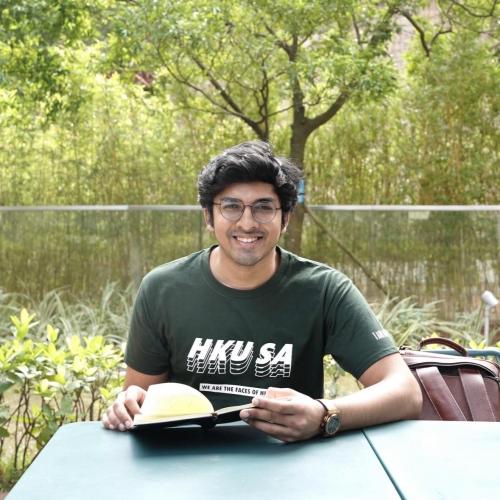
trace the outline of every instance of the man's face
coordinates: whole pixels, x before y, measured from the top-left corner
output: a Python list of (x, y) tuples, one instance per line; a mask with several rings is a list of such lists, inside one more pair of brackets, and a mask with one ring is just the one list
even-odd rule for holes
[[(274, 251), (284, 227), (282, 227), (282, 211), (278, 209), (272, 221), (264, 223), (254, 220), (250, 207), (246, 207), (240, 219), (236, 221), (230, 221), (223, 217), (219, 205), (213, 205), (213, 220), (211, 225), (219, 244), (219, 249), (222, 258), (228, 258), (234, 263), (243, 266), (254, 266), (265, 259), (274, 259), (275, 255)], [(280, 208), (279, 199), (272, 185), (264, 182), (252, 182), (250, 183), (236, 183), (229, 186), (215, 197), (214, 203), (239, 201), (246, 205), (253, 205), (258, 202), (270, 202), (276, 209)], [(208, 213), (205, 209), (205, 216), (208, 221)]]

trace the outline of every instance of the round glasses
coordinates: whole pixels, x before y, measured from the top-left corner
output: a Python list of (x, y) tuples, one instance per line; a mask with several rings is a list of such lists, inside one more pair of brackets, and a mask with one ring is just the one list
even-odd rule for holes
[(256, 222), (265, 223), (271, 222), (274, 218), (277, 211), (282, 209), (274, 206), (272, 201), (262, 200), (264, 201), (258, 201), (253, 204), (245, 204), (240, 200), (222, 200), (221, 203), (213, 203), (214, 205), (218, 205), (222, 216), (227, 220), (235, 222), (239, 220), (242, 216), (246, 207), (250, 207), (253, 218)]

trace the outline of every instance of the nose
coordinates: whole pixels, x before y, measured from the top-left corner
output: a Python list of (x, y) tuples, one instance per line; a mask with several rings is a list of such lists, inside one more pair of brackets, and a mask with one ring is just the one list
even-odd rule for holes
[(244, 209), (243, 213), (241, 217), (238, 222), (238, 226), (242, 228), (243, 229), (248, 230), (257, 227), (257, 222), (254, 220), (253, 215), (251, 211), (251, 207), (249, 206), (245, 206)]

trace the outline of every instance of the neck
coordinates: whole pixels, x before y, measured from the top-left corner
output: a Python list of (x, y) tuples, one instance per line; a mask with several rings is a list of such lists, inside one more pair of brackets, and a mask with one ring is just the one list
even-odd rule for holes
[(257, 288), (272, 278), (279, 266), (280, 257), (276, 248), (267, 256), (256, 264), (251, 266), (246, 266), (238, 264), (225, 256), (219, 247), (215, 247), (210, 254), (209, 263), (210, 269), (214, 277), (222, 284), (230, 288), (241, 290), (248, 290)]

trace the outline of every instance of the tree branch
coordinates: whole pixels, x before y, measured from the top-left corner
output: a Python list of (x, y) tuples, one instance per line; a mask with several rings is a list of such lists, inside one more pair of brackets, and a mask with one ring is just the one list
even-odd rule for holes
[(357, 21), (353, 11), (351, 14), (354, 29), (358, 45), (362, 46), (362, 41), (361, 36), (357, 22)]
[(190, 55), (191, 59), (207, 77), (211, 85), (215, 88), (222, 98), (232, 110), (231, 114), (238, 117), (254, 130), (258, 137), (263, 140), (267, 139), (264, 132), (260, 127), (259, 124), (246, 115), (237, 104), (232, 97), (214, 77), (208, 69), (204, 65), (200, 59), (193, 54)]
[(494, 0), (492, 4), (490, 9), (484, 14), (480, 14), (473, 12), (469, 6), (465, 5), (465, 4), (455, 0), (450, 0), (451, 3), (456, 6), (464, 10), (468, 14), (473, 17), (485, 19), (493, 16), (498, 0)]
[[(357, 81), (353, 80), (352, 82), (345, 86), (332, 104), (328, 108), (326, 111), (313, 118), (307, 119), (306, 133), (309, 134), (327, 122), (336, 115), (347, 101), (348, 101), (357, 85)], [(388, 9), (378, 27), (379, 29), (375, 29), (370, 39), (367, 44), (368, 47), (372, 49), (385, 41), (385, 38), (379, 36), (379, 32), (383, 30), (379, 28), (384, 28), (390, 21), (394, 15), (398, 12), (397, 7), (391, 5)]]
[(418, 32), (422, 47), (427, 57), (429, 58), (431, 50), (425, 39), (425, 33), (424, 31), (407, 11), (400, 10), (400, 14), (405, 18), (406, 18), (415, 29)]
[(263, 18), (261, 18), (261, 19), (266, 30), (274, 39), (277, 46), (285, 51), (289, 58), (290, 58), (291, 54), (291, 46), (289, 45), (278, 37), (278, 36), (271, 27), (267, 24)]
[(330, 106), (326, 111), (307, 121), (307, 128), (309, 133), (313, 132), (313, 131), (321, 126), (327, 122), (337, 114), (345, 103), (347, 102), (351, 95), (352, 91), (346, 89), (340, 93), (340, 94)]
[[(498, 3), (498, 0), (494, 0), (489, 10), (483, 9), (486, 14), (479, 14), (472, 11), (470, 7), (462, 3), (452, 0), (448, 0), (449, 6), (446, 10), (445, 15), (450, 25), (451, 26), (456, 25), (475, 33), (480, 34), (491, 34), (492, 29), (480, 30), (482, 29), (477, 29), (460, 20), (460, 18), (452, 15), (454, 8), (462, 9), (470, 18), (483, 19), (493, 18), (496, 7)], [(442, 10), (440, 0), (438, 4)]]
[(288, 111), (293, 108), (293, 105), (290, 105), (268, 114), (269, 117), (273, 117), (274, 116)]
[(377, 277), (373, 275), (370, 271), (352, 251), (331, 231), (314, 215), (307, 205), (304, 205), (304, 211), (320, 229), (338, 245), (361, 269), (370, 280), (387, 296), (389, 295), (389, 291), (381, 282)]
[(224, 113), (233, 115), (241, 118), (231, 110), (221, 104), (214, 99), (203, 89), (195, 85), (190, 81), (188, 77), (183, 76), (178, 64), (176, 62), (175, 65), (178, 71), (174, 71), (170, 66), (164, 59), (162, 55), (160, 50), (156, 47), (158, 56), (164, 66), (169, 74), (176, 82), (189, 88), (199, 93), (204, 97), (213, 105), (221, 109)]
[[(259, 114), (264, 124), (264, 131), (267, 137), (269, 134), (269, 112), (268, 108), (269, 102), (269, 82), (267, 72), (264, 66), (262, 66), (261, 71), (262, 71), (263, 79), (261, 89), (260, 88), (261, 101), (259, 105)], [(257, 103), (260, 100), (256, 97)]]

